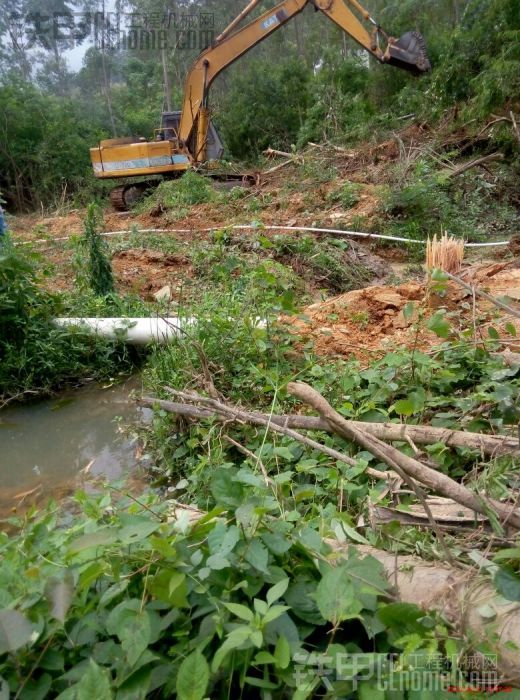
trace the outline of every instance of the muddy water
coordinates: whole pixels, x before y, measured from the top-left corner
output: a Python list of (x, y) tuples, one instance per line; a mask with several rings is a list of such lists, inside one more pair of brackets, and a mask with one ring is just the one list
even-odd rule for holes
[(140, 381), (134, 377), (122, 383), (108, 387), (93, 384), (62, 393), (59, 397), (31, 404), (9, 407), (0, 412), (0, 518), (15, 509), (19, 511), (31, 503), (44, 501), (53, 496), (58, 498), (100, 477), (115, 480), (135, 470), (139, 462), (136, 442), (123, 431), (122, 426), (138, 421), (149, 420), (151, 410), (138, 407), (130, 398), (131, 391), (141, 389)]

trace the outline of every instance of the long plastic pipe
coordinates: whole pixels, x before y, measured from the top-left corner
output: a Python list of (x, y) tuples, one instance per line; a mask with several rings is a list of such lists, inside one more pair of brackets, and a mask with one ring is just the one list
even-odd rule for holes
[[(304, 231), (314, 233), (330, 233), (335, 235), (359, 237), (425, 245), (427, 241), (380, 234), (337, 229), (300, 226), (291, 226), (262, 224), (261, 226), (251, 225), (233, 225), (217, 227), (188, 229), (125, 229), (117, 231), (101, 232), (100, 235), (106, 237), (135, 233), (195, 233), (212, 232), (223, 229), (242, 230), (259, 230)], [(51, 245), (56, 241), (65, 241), (78, 234), (49, 239), (48, 238), (24, 241), (16, 241), (14, 245), (27, 245), (45, 243)], [(484, 247), (507, 246), (510, 241), (492, 241), (494, 242), (474, 243), (464, 242), (464, 246), (477, 248)]]
[(183, 329), (187, 329), (194, 324), (194, 319), (188, 318), (171, 317), (165, 318), (159, 317), (137, 318), (80, 318), (55, 318), (54, 323), (61, 327), (77, 327), (107, 339), (118, 339), (135, 346), (142, 346), (152, 343), (164, 344), (177, 337), (181, 334)]

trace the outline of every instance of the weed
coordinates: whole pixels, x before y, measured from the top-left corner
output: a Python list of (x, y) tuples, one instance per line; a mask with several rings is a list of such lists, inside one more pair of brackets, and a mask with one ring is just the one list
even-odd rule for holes
[(359, 201), (359, 197), (361, 190), (361, 185), (347, 181), (346, 180), (339, 189), (332, 191), (327, 198), (330, 202), (339, 203), (346, 209), (352, 208)]
[(96, 295), (106, 296), (114, 291), (114, 282), (111, 264), (109, 257), (109, 248), (104, 238), (99, 234), (100, 216), (99, 210), (95, 204), (90, 204), (87, 209), (83, 235), (78, 241), (74, 264), (76, 271), (76, 283), (79, 289), (89, 287)]
[(46, 392), (60, 385), (87, 376), (105, 376), (127, 370), (130, 362), (126, 349), (115, 344), (98, 339), (79, 330), (69, 330), (57, 327), (53, 323), (53, 317), (62, 314), (62, 299), (42, 288), (38, 268), (41, 262), (40, 257), (26, 249), (20, 251), (6, 238), (0, 259), (0, 395), (5, 400), (18, 396), (23, 397), (25, 392)]
[(187, 170), (179, 179), (162, 181), (155, 190), (138, 205), (138, 210), (143, 212), (158, 211), (166, 211), (173, 220), (184, 217), (191, 206), (217, 200), (220, 196), (213, 188), (209, 179), (198, 174), (191, 170)]

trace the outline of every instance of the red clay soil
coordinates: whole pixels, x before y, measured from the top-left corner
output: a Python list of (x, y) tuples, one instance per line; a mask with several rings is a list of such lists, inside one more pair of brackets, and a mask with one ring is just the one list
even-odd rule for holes
[(128, 249), (115, 254), (112, 259), (112, 264), (119, 290), (136, 293), (145, 299), (151, 299), (156, 292), (166, 285), (170, 286), (172, 298), (177, 300), (184, 282), (191, 277), (192, 269), (191, 263), (185, 256), (178, 254), (165, 254), (161, 252), (147, 249)]
[[(429, 292), (425, 283), (410, 282), (399, 286), (387, 287), (374, 286), (352, 291), (306, 308), (300, 316), (285, 319), (300, 336), (313, 339), (316, 352), (322, 355), (353, 356), (363, 361), (380, 357), (392, 350), (403, 346), (425, 348), (441, 342), (437, 336), (423, 327), (417, 331), (417, 310), (422, 309), (427, 319), (439, 308), (445, 308), (450, 315), (451, 324), (460, 328), (473, 328), (477, 339), (487, 337), (487, 327), (492, 324), (503, 338), (515, 340), (506, 328), (506, 323), (513, 323), (520, 338), (520, 320), (497, 310), (492, 304), (477, 297), (474, 320), (472, 308), (472, 295), (455, 283), (449, 283), (445, 295)], [(464, 275), (465, 281), (473, 281), (478, 288), (496, 297), (507, 295), (511, 306), (520, 309), (520, 271), (517, 260), (512, 263), (497, 263), (483, 267), (468, 268)], [(413, 302), (415, 309), (412, 318), (405, 319), (403, 309), (408, 302)]]

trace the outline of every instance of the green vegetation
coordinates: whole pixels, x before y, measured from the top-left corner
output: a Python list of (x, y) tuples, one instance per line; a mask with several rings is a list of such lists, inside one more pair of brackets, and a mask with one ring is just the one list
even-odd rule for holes
[(63, 313), (63, 303), (59, 296), (48, 291), (41, 286), (44, 281), (40, 258), (36, 254), (16, 249), (8, 238), (3, 244), (0, 254), (0, 395), (2, 399), (45, 392), (59, 385), (85, 377), (108, 376), (112, 373), (124, 373), (130, 366), (128, 354), (124, 347), (101, 341), (79, 330), (72, 331), (53, 326), (52, 318)]
[[(56, 33), (49, 42), (24, 43), (14, 18), (50, 10), (47, 0), (10, 0), (0, 11), (0, 186), (10, 212), (66, 210), (88, 203), (83, 234), (64, 243), (74, 261), (75, 289), (51, 292), (51, 265), (27, 245), (16, 247), (9, 237), (0, 243), (0, 405), (75, 382), (124, 374), (141, 362), (147, 394), (170, 402), (175, 391), (193, 391), (266, 414), (303, 413), (305, 408), (287, 392), (288, 383), (299, 379), (315, 387), (346, 419), (439, 427), (516, 437), (520, 418), (520, 372), (500, 352), (518, 344), (516, 327), (500, 318), (483, 333), (479, 308), (466, 301), (443, 305), (447, 280), (434, 272), (430, 291), (441, 305), (430, 313), (410, 302), (399, 313), (412, 327), (412, 347), (395, 348), (370, 362), (319, 354), (301, 324), (306, 303), (361, 287), (388, 270), (348, 240), (269, 234), (263, 228), (280, 214), (292, 226), (348, 221), (349, 227), (423, 239), (442, 230), (472, 240), (513, 234), (517, 220), (519, 160), (515, 116), (520, 92), (519, 3), (515, 0), (372, 0), (369, 10), (392, 36), (416, 27), (424, 33), (433, 71), (420, 79), (365, 59), (329, 20), (311, 7), (233, 66), (212, 87), (213, 114), (231, 156), (263, 169), (262, 151), (270, 146), (294, 154), (293, 163), (274, 171), (269, 186), (220, 192), (196, 171), (162, 183), (134, 211), (171, 222), (190, 215), (194, 206), (229, 225), (202, 239), (138, 233), (106, 240), (100, 235), (101, 209), (108, 184), (94, 180), (87, 151), (101, 139), (132, 134), (152, 137), (161, 109), (178, 107), (185, 74), (198, 48), (128, 51), (91, 45), (77, 74), (71, 72), (62, 56), (69, 45)], [(475, 493), (488, 522), (459, 529), (414, 527), (395, 519), (375, 527), (371, 518), (375, 506), (409, 514), (418, 494), (380, 475), (390, 467), (354, 441), (316, 430), (311, 436), (345, 458), (244, 421), (181, 418), (156, 403), (150, 424), (132, 427), (147, 458), (149, 483), (138, 495), (125, 484), (105, 484), (100, 494), (78, 491), (69, 501), (5, 518), (0, 535), (0, 700), (142, 700), (146, 698), (302, 700), (318, 697), (351, 700), (446, 700), (455, 694), (414, 690), (405, 678), (419, 664), (443, 664), (445, 682), (460, 685), (453, 659), (467, 672), (471, 653), (494, 653), (499, 639), (474, 637), (470, 626), (400, 601), (380, 562), (357, 547), (421, 557), (433, 565), (450, 554), (467, 574), (492, 581), (503, 601), (520, 601), (518, 544), (485, 497), (511, 505), (518, 491), (518, 456), (437, 444), (394, 443), (402, 453), (418, 459)], [(153, 313), (198, 319), (168, 345), (149, 348), (139, 357), (122, 344), (53, 325), (54, 316), (147, 316)], [(171, 279), (172, 298), (154, 303), (116, 288), (110, 255), (132, 249), (135, 260), (160, 250), (169, 260), (151, 254), (149, 294)], [(344, 335), (355, 326), (356, 338), (373, 333), (371, 309), (347, 308)], [(452, 173), (454, 162), (498, 151), (502, 157), (489, 168)], [(213, 13), (218, 32), (234, 10), (229, 2), (204, 0), (197, 11)], [(124, 7), (140, 18), (164, 12), (155, 2), (132, 0)], [(94, 10), (90, 3), (59, 0), (52, 12)], [(401, 693), (376, 687), (376, 665), (385, 680), (405, 684)], [(239, 233), (230, 224), (253, 221), (253, 230)], [(338, 678), (336, 662), (357, 655)], [(324, 337), (338, 317), (325, 311)], [(45, 221), (32, 233), (52, 238)], [(490, 620), (498, 611), (488, 605), (478, 612)], [(439, 342), (424, 349), (426, 331)], [(349, 146), (362, 140), (365, 146), (352, 153)]]
[(138, 206), (139, 210), (147, 212), (157, 212), (168, 211), (170, 218), (177, 219), (187, 215), (190, 206), (214, 201), (218, 198), (218, 194), (212, 186), (211, 181), (191, 171), (187, 171), (180, 179), (164, 181)]
[(80, 291), (86, 287), (90, 288), (95, 296), (105, 297), (114, 292), (114, 279), (110, 260), (108, 256), (109, 249), (105, 239), (101, 236), (98, 230), (100, 223), (100, 213), (95, 204), (90, 204), (87, 209), (83, 235), (78, 242), (78, 254), (75, 262), (77, 273), (76, 283)]
[[(95, 497), (78, 491), (73, 500), (73, 514), (60, 512), (53, 503), (46, 511), (9, 519), (12, 535), (0, 534), (0, 622), (5, 633), (0, 638), (0, 679), (20, 699), (54, 697), (63, 699), (172, 697), (241, 697), (310, 698), (327, 690), (336, 697), (373, 697), (375, 678), (360, 671), (382, 662), (382, 682), (401, 672), (388, 660), (389, 652), (399, 653), (399, 670), (415, 666), (419, 655), (426, 664), (440, 655), (463, 658), (472, 649), (472, 638), (459, 639), (443, 618), (394, 601), (380, 562), (355, 550), (360, 542), (433, 559), (444, 556), (433, 532), (392, 524), (362, 533), (355, 525), (368, 500), (391, 505), (385, 484), (371, 484), (366, 468), (387, 469), (368, 453), (329, 435), (318, 436), (321, 441), (350, 455), (356, 464), (352, 467), (288, 438), (237, 424), (219, 425), (210, 419), (182, 428), (169, 414), (157, 409), (152, 425), (144, 430), (145, 444), (157, 460), (157, 475), (176, 500), (147, 491), (138, 496), (121, 496), (121, 484)], [(209, 375), (217, 392), (242, 405), (281, 412), (295, 408), (284, 389), (289, 380), (304, 379), (321, 391), (345, 416), (365, 420), (400, 420), (499, 432), (516, 425), (520, 415), (518, 371), (457, 333), (458, 313), (448, 316), (439, 310), (431, 319), (418, 319), (442, 338), (452, 335), (432, 354), (402, 349), (363, 369), (356, 362), (319, 359), (308, 345), (275, 322), (281, 304), (279, 281), (260, 269), (247, 286), (231, 277), (228, 290), (206, 298), (185, 313), (195, 313), (202, 322), (173, 344), (154, 350), (145, 379), (158, 396), (170, 397), (164, 386), (206, 390)], [(438, 468), (478, 489), (486, 470), (486, 490), (500, 499), (517, 477), (512, 457), (483, 458), (469, 449), (449, 450), (441, 443), (426, 448)], [(517, 550), (502, 550), (496, 557), (495, 586), (508, 599), (518, 599), (520, 583), (511, 565), (518, 560)], [(356, 668), (336, 679), (337, 656), (358, 654)], [(349, 544), (348, 556), (338, 564), (332, 541)], [(452, 553), (467, 559), (455, 536), (445, 534)], [(247, 450), (246, 456), (226, 440), (227, 435)], [(325, 688), (318, 668), (330, 669)], [(490, 333), (489, 351), (497, 348), (496, 333)], [(264, 328), (254, 323), (257, 315), (268, 320)], [(479, 646), (481, 651), (493, 649), (491, 640)]]
[[(38, 518), (29, 514), (15, 538), (0, 535), (3, 564), (0, 576), (0, 592), (3, 605), (0, 621), (9, 632), (0, 641), (0, 674), (3, 685), (22, 698), (58, 697), (62, 700), (162, 697), (195, 698), (213, 697), (266, 696), (307, 698), (320, 684), (315, 665), (325, 662), (332, 665), (336, 654), (360, 654), (357, 660), (363, 669), (375, 664), (374, 648), (384, 657), (390, 649), (433, 655), (437, 649), (456, 649), (442, 620), (422, 615), (412, 606), (400, 606), (400, 620), (387, 624), (396, 605), (387, 601), (388, 587), (380, 564), (371, 557), (356, 556), (354, 549), (341, 567), (332, 567), (331, 548), (323, 542), (323, 535), (352, 531), (347, 518), (329, 506), (303, 523), (297, 508), (287, 508), (288, 500), (266, 488), (249, 466), (237, 471), (225, 466), (214, 472), (211, 488), (216, 507), (190, 528), (188, 511), (175, 522), (168, 521), (173, 505), (147, 494), (138, 505), (134, 501), (75, 494), (77, 517), (61, 519), (52, 509)], [(355, 671), (333, 687), (343, 694), (359, 688), (371, 693), (373, 681), (356, 681)], [(281, 489), (284, 482), (281, 472), (276, 480)]]
[[(453, 178), (449, 176), (449, 168), (440, 166), (437, 157), (425, 155), (413, 163), (396, 166), (381, 206), (381, 219), (376, 224), (392, 234), (413, 238), (424, 239), (443, 230), (470, 241), (489, 240), (490, 232), (503, 236), (512, 235), (516, 229), (517, 215), (513, 190), (509, 190), (483, 174), (473, 172)], [(501, 173), (502, 183), (508, 180), (508, 169), (503, 169)], [(517, 170), (513, 166), (511, 175)]]

